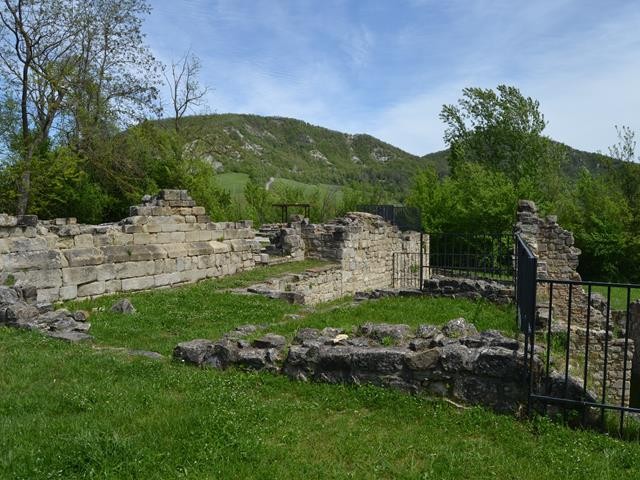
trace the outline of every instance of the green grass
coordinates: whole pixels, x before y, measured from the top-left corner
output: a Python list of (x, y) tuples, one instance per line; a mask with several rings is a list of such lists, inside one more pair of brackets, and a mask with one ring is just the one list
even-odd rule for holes
[(0, 328), (0, 383), (3, 393), (0, 397), (0, 478), (15, 479), (137, 478), (146, 479), (190, 478), (315, 478), (558, 479), (634, 479), (640, 475), (640, 444), (620, 441), (595, 433), (574, 431), (542, 419), (524, 422), (477, 408), (462, 411), (441, 402), (378, 388), (299, 383), (275, 375), (199, 369), (173, 362), (134, 358), (44, 338), (36, 333)]
[(349, 331), (355, 327), (368, 322), (406, 323), (414, 327), (424, 323), (441, 325), (454, 318), (463, 317), (477, 326), (479, 330), (496, 329), (512, 334), (516, 333), (513, 307), (499, 307), (487, 302), (474, 302), (440, 298), (427, 301), (419, 298), (388, 298), (354, 304), (349, 297), (312, 309), (258, 296), (237, 295), (224, 289), (244, 287), (285, 272), (297, 272), (313, 266), (323, 265), (327, 262), (305, 261), (252, 270), (236, 275), (169, 290), (158, 290), (128, 295), (138, 312), (130, 316), (111, 313), (110, 306), (122, 295), (66, 304), (66, 308), (91, 311), (92, 334), (100, 345), (121, 346), (133, 349), (150, 350), (169, 355), (177, 343), (197, 338), (216, 339), (237, 326), (250, 323), (264, 326), (264, 332), (270, 331), (292, 338), (298, 329), (304, 327), (339, 327)]
[[(611, 287), (611, 310), (626, 310), (627, 306), (627, 288)], [(608, 288), (603, 286), (592, 286), (592, 292), (601, 294), (606, 300)], [(640, 299), (640, 289), (631, 289), (630, 301), (633, 302)], [(587, 292), (587, 287), (583, 287), (583, 291)]]
[[(276, 177), (271, 188), (276, 192), (280, 189), (286, 188), (300, 190), (306, 198), (318, 191), (322, 194), (335, 191), (335, 201), (338, 202), (342, 200), (343, 192), (341, 186), (320, 183), (316, 184), (305, 183), (298, 181), (284, 178)], [(221, 187), (229, 191), (232, 197), (237, 200), (244, 201), (244, 188), (250, 177), (245, 173), (230, 172), (219, 174), (215, 177)]]
[[(0, 479), (68, 479), (275, 478), (558, 479), (635, 479), (640, 475), (640, 444), (636, 440), (624, 442), (596, 433), (569, 429), (543, 418), (523, 421), (477, 408), (461, 410), (437, 400), (369, 386), (352, 386), (294, 382), (273, 374), (200, 369), (169, 360), (153, 360), (85, 345), (74, 345), (50, 339), (33, 332), (0, 328)], [(348, 298), (311, 309), (261, 297), (234, 295), (224, 289), (250, 284), (279, 272), (307, 266), (303, 263), (264, 269), (175, 289), (129, 295), (139, 313), (129, 316), (100, 311), (91, 315), (92, 331), (98, 344), (160, 351), (167, 355), (177, 342), (199, 337), (216, 338), (235, 326), (247, 323), (267, 323), (270, 330), (290, 335), (300, 326), (335, 326), (347, 328), (367, 321), (441, 324), (460, 315), (480, 327), (514, 331), (512, 307), (500, 308), (487, 303), (447, 299), (389, 298), (355, 304)], [(108, 297), (74, 305), (90, 309), (110, 306), (118, 297)], [(292, 312), (303, 316), (296, 321), (288, 317)]]

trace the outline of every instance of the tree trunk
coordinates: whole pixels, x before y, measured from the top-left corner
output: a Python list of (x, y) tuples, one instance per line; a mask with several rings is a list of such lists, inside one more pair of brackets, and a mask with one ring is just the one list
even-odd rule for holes
[(25, 170), (22, 175), (21, 179), (21, 183), (19, 186), (19, 195), (17, 207), (17, 214), (22, 215), (26, 214), (29, 201), (30, 193), (30, 170)]

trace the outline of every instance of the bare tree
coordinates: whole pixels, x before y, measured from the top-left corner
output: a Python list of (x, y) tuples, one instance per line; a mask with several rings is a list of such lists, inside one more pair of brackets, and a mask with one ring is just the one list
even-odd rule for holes
[(169, 89), (172, 107), (175, 130), (179, 131), (180, 125), (180, 121), (187, 111), (204, 104), (204, 100), (210, 89), (206, 86), (202, 86), (199, 81), (198, 77), (202, 66), (199, 57), (188, 51), (180, 60), (172, 62), (169, 68), (164, 68), (163, 73), (166, 83)]
[(145, 43), (141, 27), (143, 18), (151, 11), (147, 0), (0, 0), (0, 73), (5, 87), (0, 94), (3, 112), (10, 112), (9, 106), (16, 105), (16, 116), (19, 120), (13, 129), (3, 125), (0, 131), (13, 133), (12, 138), (5, 140), (19, 156), (21, 174), (17, 212), (25, 214), (29, 203), (32, 161), (36, 153), (55, 140), (52, 134), (53, 128), (80, 151), (91, 153), (91, 137), (109, 133), (116, 127), (159, 111), (154, 108), (157, 104), (158, 64)]
[(611, 157), (624, 162), (630, 162), (634, 161), (636, 148), (635, 132), (630, 127), (626, 126), (619, 127), (618, 125), (615, 125), (616, 132), (618, 137), (618, 142), (609, 148), (609, 154)]
[(19, 134), (19, 151), (22, 163), (22, 176), (18, 187), (19, 195), (17, 210), (19, 214), (25, 214), (29, 199), (31, 171), (31, 162), (35, 150), (48, 140), (50, 130), (60, 109), (68, 88), (59, 75), (70, 67), (72, 60), (69, 53), (73, 46), (73, 39), (76, 33), (69, 19), (74, 10), (67, 10), (64, 0), (51, 0), (47, 2), (38, 2), (34, 0), (4, 0), (0, 10), (0, 19), (2, 27), (0, 39), (0, 65), (4, 79), (12, 94), (4, 97), (18, 100), (20, 121)]

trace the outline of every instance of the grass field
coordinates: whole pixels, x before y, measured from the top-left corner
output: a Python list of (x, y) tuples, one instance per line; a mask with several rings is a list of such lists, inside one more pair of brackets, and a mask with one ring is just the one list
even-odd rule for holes
[[(275, 178), (271, 188), (275, 190), (284, 187), (299, 189), (307, 196), (312, 194), (318, 189), (323, 193), (336, 190), (336, 200), (340, 201), (342, 193), (342, 187), (336, 185), (320, 184), (310, 184), (284, 178)], [(244, 198), (244, 189), (246, 184), (249, 180), (249, 175), (244, 173), (229, 172), (216, 175), (216, 178), (221, 187), (229, 191), (233, 198)]]
[[(628, 289), (617, 287), (611, 287), (611, 310), (626, 310), (627, 306), (627, 293)], [(608, 292), (608, 288), (599, 286), (592, 287), (592, 292), (600, 293), (603, 297), (607, 298)], [(640, 289), (632, 288), (630, 291), (630, 301), (632, 302), (640, 299)], [(583, 286), (583, 289), (586, 293), (587, 288)]]
[[(193, 368), (167, 359), (155, 360), (88, 345), (74, 345), (46, 338), (34, 332), (0, 328), (0, 479), (100, 478), (105, 479), (331, 478), (500, 479), (640, 479), (640, 444), (636, 441), (621, 441), (596, 433), (569, 429), (543, 418), (521, 421), (478, 408), (458, 409), (441, 401), (368, 386), (343, 386), (293, 382), (279, 375)], [(239, 296), (226, 291), (292, 268), (289, 264), (172, 290), (141, 293), (129, 296), (139, 312), (131, 316), (115, 315), (100, 310), (90, 318), (96, 346), (122, 346), (157, 351), (168, 356), (176, 342), (199, 337), (215, 338), (232, 327), (246, 323), (267, 324), (269, 330), (291, 335), (299, 326), (351, 326), (371, 320), (410, 323), (441, 323), (461, 315), (481, 327), (513, 331), (513, 310), (484, 303), (444, 299), (385, 299), (355, 305), (348, 299), (312, 309), (254, 296)], [(116, 296), (73, 305), (89, 309), (111, 306)], [(291, 320), (292, 312), (302, 317)]]

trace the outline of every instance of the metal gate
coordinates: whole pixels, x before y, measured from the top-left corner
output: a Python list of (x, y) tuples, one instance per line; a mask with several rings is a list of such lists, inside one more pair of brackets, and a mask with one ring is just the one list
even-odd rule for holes
[(427, 267), (427, 260), (425, 252), (397, 252), (393, 254), (393, 288), (401, 288), (422, 289), (424, 285), (425, 274)]
[[(640, 303), (634, 304), (631, 299), (640, 297), (640, 285), (537, 278), (537, 260), (520, 236), (516, 236), (516, 299), (518, 324), (525, 337), (525, 357), (528, 387), (528, 410), (548, 412), (549, 408), (562, 415), (565, 420), (571, 419), (585, 425), (598, 425), (604, 431), (616, 431), (622, 435), (626, 430), (630, 412), (637, 431), (637, 415), (640, 411), (640, 372), (633, 357), (637, 347), (633, 341), (640, 338)], [(624, 309), (614, 311), (611, 304), (615, 296)], [(593, 296), (596, 290), (605, 291), (606, 297)]]

